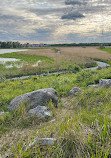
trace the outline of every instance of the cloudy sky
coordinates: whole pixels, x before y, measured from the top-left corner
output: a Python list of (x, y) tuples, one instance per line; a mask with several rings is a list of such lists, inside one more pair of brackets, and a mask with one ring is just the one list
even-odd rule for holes
[(0, 0), (0, 41), (5, 41), (3, 40), (9, 41), (13, 40), (33, 43), (55, 43), (88, 42), (111, 42), (111, 0), (40, 0)]

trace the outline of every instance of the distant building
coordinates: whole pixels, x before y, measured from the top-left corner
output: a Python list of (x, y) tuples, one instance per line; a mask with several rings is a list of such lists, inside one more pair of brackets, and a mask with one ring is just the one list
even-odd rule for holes
[(51, 46), (51, 44), (47, 44), (42, 43), (38, 44), (27, 44), (29, 45), (25, 44), (22, 44), (23, 47), (46, 47)]

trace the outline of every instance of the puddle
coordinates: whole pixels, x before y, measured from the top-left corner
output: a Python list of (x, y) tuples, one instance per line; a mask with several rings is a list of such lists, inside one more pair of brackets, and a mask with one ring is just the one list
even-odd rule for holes
[[(22, 68), (24, 64), (23, 63), (19, 63), (17, 62), (21, 60), (20, 59), (10, 58), (0, 58), (0, 64), (2, 64), (6, 67), (4, 68), (11, 68), (15, 67), (18, 68)], [(43, 61), (39, 60), (34, 64), (33, 63), (32, 67), (37, 67), (39, 64), (40, 63)], [(28, 63), (26, 64), (25, 62), (25, 65), (28, 65)]]
[(10, 53), (15, 52), (27, 51), (29, 49), (0, 49), (0, 54)]
[(20, 62), (20, 59), (10, 58), (0, 58), (0, 64), (2, 64), (6, 67), (4, 68), (10, 68), (14, 67), (21, 68), (23, 65), (17, 63), (19, 60)]
[[(20, 64), (16, 63), (21, 60), (20, 59), (12, 58), (0, 58), (0, 64), (5, 64), (3, 65), (7, 68), (14, 68), (12, 67), (22, 68), (23, 67), (23, 63), (18, 63)], [(15, 52), (27, 51), (29, 49), (0, 49), (0, 54), (10, 53)], [(40, 60), (39, 60), (34, 64), (31, 66), (36, 67), (40, 64), (39, 63), (43, 62)], [(10, 62), (12, 63), (7, 63)]]
[(20, 61), (20, 59), (10, 58), (0, 58), (0, 63), (3, 64), (4, 64), (8, 62), (13, 62)]

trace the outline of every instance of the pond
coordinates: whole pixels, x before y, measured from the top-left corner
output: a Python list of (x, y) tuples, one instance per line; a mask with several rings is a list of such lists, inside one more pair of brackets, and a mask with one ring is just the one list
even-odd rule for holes
[[(21, 60), (20, 59), (10, 58), (0, 58), (0, 64), (6, 64), (8, 62), (12, 62), (13, 64), (9, 64), (4, 67), (9, 68), (10, 68), (14, 66), (19, 67), (17, 68), (21, 67), (23, 67), (17, 64), (15, 64), (13, 63)], [(0, 54), (10, 53), (15, 52), (27, 51), (27, 49), (0, 49)]]
[(10, 53), (15, 52), (27, 51), (27, 49), (0, 49), (0, 54)]
[(7, 62), (15, 62), (20, 60), (21, 59), (9, 58), (0, 58), (0, 62), (1, 64), (5, 64)]

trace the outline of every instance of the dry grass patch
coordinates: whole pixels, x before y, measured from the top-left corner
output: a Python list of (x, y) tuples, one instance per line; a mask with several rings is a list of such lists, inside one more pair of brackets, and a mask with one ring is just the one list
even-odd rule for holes
[[(54, 59), (58, 61), (72, 61), (76, 63), (74, 64), (80, 64), (80, 62), (83, 63), (87, 62), (91, 62), (91, 59), (88, 58), (98, 59), (111, 60), (111, 54), (108, 53), (100, 50), (95, 47), (88, 47), (84, 48), (80, 47), (57, 47), (54, 49), (55, 48), (43, 49), (30, 50), (25, 52), (21, 52), (21, 54), (29, 54), (41, 56), (46, 56)], [(55, 51), (60, 50), (60, 54), (59, 54)]]
[(77, 57), (87, 58), (91, 58), (96, 59), (94, 58), (98, 59), (102, 59), (111, 60), (111, 54), (109, 54), (106, 52), (104, 52), (100, 50), (96, 47), (88, 47), (84, 48), (80, 47), (62, 47), (60, 48), (61, 52), (64, 52), (62, 53), (66, 56), (70, 56), (70, 58)]
[[(40, 56), (46, 56), (50, 58), (53, 58), (56, 62), (55, 64), (57, 65), (58, 63), (58, 65), (62, 63), (60, 62), (71, 62), (71, 63), (80, 65), (88, 63), (92, 63), (95, 62), (86, 56), (83, 56), (79, 55), (79, 52), (81, 52), (81, 48), (78, 48), (78, 49), (74, 47), (58, 47), (56, 48), (42, 49), (30, 50), (23, 52), (19, 53), (22, 54), (28, 54)], [(57, 53), (57, 50), (60, 50), (60, 53)], [(77, 49), (78, 51), (78, 52), (76, 51)], [(83, 50), (85, 50), (84, 48)]]

